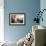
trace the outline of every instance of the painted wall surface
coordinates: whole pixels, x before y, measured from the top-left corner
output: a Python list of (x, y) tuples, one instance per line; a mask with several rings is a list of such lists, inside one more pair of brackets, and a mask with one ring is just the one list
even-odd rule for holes
[(0, 0), (0, 42), (4, 41), (4, 4), (3, 0)]
[[(43, 23), (41, 20), (40, 25), (41, 25), (46, 27), (46, 10), (43, 12), (42, 18), (43, 16)], [(44, 9), (46, 9), (46, 4), (46, 0), (41, 0), (40, 3), (40, 7), (41, 11)]]
[[(35, 13), (39, 11), (40, 7), (40, 0), (4, 0), (4, 36), (5, 40), (10, 41), (18, 41), (19, 39), (24, 37), (27, 33), (31, 31), (34, 17), (38, 16), (35, 14)], [(26, 25), (22, 26), (15, 26), (9, 25), (9, 13), (25, 13), (26, 19)]]

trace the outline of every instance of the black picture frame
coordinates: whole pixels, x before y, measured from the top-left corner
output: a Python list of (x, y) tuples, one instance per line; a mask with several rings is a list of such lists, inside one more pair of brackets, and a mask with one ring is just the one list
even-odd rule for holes
[(12, 25), (25, 25), (26, 24), (26, 20), (25, 13), (9, 13), (9, 24)]

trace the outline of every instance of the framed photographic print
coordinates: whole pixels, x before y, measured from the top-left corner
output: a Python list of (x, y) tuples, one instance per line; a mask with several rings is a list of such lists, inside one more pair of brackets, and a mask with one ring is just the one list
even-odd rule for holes
[(12, 25), (25, 25), (25, 14), (23, 13), (9, 13), (9, 24)]

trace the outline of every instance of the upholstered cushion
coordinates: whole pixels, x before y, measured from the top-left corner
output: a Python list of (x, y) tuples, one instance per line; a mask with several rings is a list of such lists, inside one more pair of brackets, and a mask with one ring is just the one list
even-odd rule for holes
[(17, 46), (16, 42), (10, 41), (4, 43), (3, 41), (3, 44), (0, 46)]
[(24, 41), (25, 37), (23, 38), (22, 38), (17, 42), (17, 46), (23, 46)]

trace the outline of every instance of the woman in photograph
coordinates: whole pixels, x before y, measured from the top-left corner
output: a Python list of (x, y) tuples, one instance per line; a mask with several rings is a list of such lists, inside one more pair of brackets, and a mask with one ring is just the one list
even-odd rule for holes
[(11, 16), (11, 23), (15, 23), (15, 16)]

